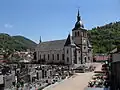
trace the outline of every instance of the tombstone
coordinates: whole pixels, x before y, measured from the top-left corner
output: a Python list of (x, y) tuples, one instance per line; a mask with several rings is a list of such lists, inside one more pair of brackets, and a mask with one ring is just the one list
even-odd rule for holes
[(3, 75), (0, 75), (0, 90), (4, 90), (4, 80)]

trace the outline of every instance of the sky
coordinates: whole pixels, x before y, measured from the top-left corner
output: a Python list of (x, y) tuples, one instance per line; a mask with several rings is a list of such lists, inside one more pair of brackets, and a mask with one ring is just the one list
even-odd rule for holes
[(102, 26), (109, 23), (113, 22), (120, 21), (120, 0), (0, 0), (0, 33), (7, 33), (13, 36), (16, 35), (21, 35), (26, 37), (38, 43), (40, 37), (41, 35), (42, 41), (47, 41), (61, 39), (67, 38), (68, 34), (71, 33), (76, 21), (77, 11), (79, 7), (79, 9), (81, 18), (86, 29), (89, 30), (93, 28), (98, 26)]

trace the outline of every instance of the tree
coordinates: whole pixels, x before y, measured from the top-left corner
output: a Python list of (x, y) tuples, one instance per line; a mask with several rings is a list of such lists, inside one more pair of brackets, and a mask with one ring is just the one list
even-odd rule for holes
[(120, 22), (114, 22), (116, 23), (105, 24), (107, 25), (97, 27), (92, 29), (93, 30), (88, 30), (89, 39), (93, 46), (93, 50), (94, 54), (96, 53), (100, 53), (98, 52), (103, 53), (107, 53), (113, 49), (117, 47), (116, 46), (120, 44), (120, 37), (119, 39), (120, 35)]

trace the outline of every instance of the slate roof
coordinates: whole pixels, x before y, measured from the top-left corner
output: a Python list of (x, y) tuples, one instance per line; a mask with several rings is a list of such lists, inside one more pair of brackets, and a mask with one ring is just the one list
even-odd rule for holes
[(58, 40), (50, 41), (42, 42), (38, 45), (38, 49), (39, 47), (41, 51), (55, 50), (62, 49), (63, 49), (66, 41), (66, 39), (61, 39), (63, 40)]
[(73, 41), (72, 38), (73, 37), (69, 35), (71, 34), (69, 34), (66, 40), (66, 42), (64, 46), (70, 46), (68, 45), (75, 46), (76, 46)]
[(72, 39), (72, 36), (70, 36), (70, 33), (67, 38), (68, 39), (57, 40), (44, 42), (39, 43), (39, 44), (36, 49), (40, 48), (39, 49), (40, 51), (44, 51), (55, 50), (59, 50), (64, 48), (64, 46), (69, 46), (69, 45), (77, 47), (74, 43)]
[(109, 52), (111, 53), (115, 53), (119, 50), (116, 48), (111, 51)]
[(69, 34), (66, 40), (66, 42), (64, 46), (67, 46), (71, 44), (71, 39), (70, 34)]

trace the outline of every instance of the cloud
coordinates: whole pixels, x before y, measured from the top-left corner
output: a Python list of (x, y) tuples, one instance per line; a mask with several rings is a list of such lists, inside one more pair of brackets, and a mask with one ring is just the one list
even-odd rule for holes
[(7, 28), (12, 28), (14, 26), (10, 24), (4, 24), (4, 27)]

